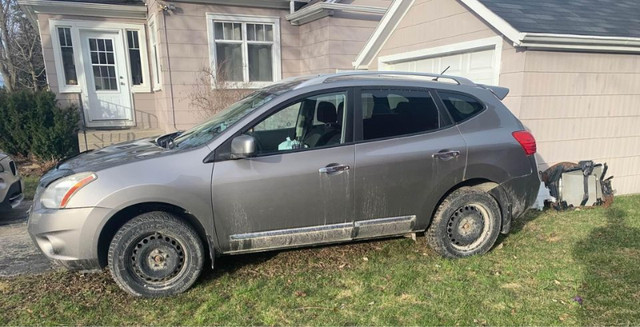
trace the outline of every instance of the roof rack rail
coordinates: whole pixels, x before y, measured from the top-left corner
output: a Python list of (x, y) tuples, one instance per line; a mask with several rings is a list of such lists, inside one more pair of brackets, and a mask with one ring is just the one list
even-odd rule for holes
[(304, 87), (323, 83), (332, 78), (355, 76), (365, 76), (369, 75), (376, 76), (387, 76), (391, 75), (404, 76), (408, 76), (427, 77), (431, 78), (435, 81), (440, 78), (449, 79), (454, 81), (460, 85), (476, 86), (476, 84), (470, 80), (462, 77), (447, 75), (427, 73), (396, 71), (348, 71), (332, 74), (321, 74), (311, 78), (303, 82), (296, 87), (296, 89)]

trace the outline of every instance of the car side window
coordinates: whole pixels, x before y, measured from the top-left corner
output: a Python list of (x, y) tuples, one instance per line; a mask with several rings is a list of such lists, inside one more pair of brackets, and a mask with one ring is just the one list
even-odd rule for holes
[(463, 121), (479, 113), (484, 109), (484, 105), (478, 100), (472, 97), (457, 93), (439, 91), (438, 93), (448, 111), (456, 123)]
[(368, 90), (364, 89), (361, 93), (363, 140), (368, 140), (419, 133), (437, 129), (440, 128), (440, 115), (436, 105), (428, 90)]
[(285, 107), (273, 113), (253, 126), (247, 133), (256, 139), (258, 154), (266, 154), (303, 149), (309, 149), (345, 143), (346, 127), (344, 123), (346, 115), (345, 109), (347, 97), (346, 92), (333, 92), (325, 94), (310, 96)]
[(296, 103), (270, 116), (255, 126), (254, 129), (256, 131), (265, 131), (270, 130), (289, 129), (295, 127), (297, 120), (300, 107), (300, 103)]

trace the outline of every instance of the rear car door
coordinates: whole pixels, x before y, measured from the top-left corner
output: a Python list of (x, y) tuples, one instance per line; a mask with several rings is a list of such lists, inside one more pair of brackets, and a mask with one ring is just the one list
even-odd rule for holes
[(462, 181), (466, 159), (466, 145), (457, 128), (443, 109), (435, 93), (427, 89), (413, 88), (363, 88), (356, 91), (355, 107), (355, 132), (356, 138), (355, 157), (357, 173), (355, 179), (355, 238), (364, 238), (405, 233), (426, 228), (431, 218), (431, 210), (445, 190)]
[(350, 240), (353, 228), (354, 206), (354, 179), (355, 147), (352, 141), (353, 130), (350, 126), (352, 111), (350, 93), (346, 90), (336, 90), (306, 95), (283, 104), (263, 117), (250, 124), (240, 133), (253, 136), (257, 140), (258, 151), (255, 157), (236, 160), (217, 160), (214, 165), (212, 184), (212, 198), (216, 231), (222, 252), (236, 253)]

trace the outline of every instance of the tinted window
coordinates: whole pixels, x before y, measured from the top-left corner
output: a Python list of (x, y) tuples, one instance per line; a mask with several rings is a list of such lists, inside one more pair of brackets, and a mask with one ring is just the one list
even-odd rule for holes
[(363, 90), (361, 94), (362, 111), (363, 139), (367, 140), (397, 136), (429, 131), (440, 128), (440, 118), (436, 105), (428, 91), (414, 90)]
[(61, 50), (65, 82), (68, 85), (78, 85), (75, 65), (74, 60), (74, 52), (71, 35), (70, 28), (58, 28), (59, 39)]
[(439, 92), (439, 94), (447, 109), (453, 118), (455, 122), (459, 122), (464, 120), (475, 115), (484, 109), (484, 105), (475, 98), (457, 93)]
[(132, 82), (133, 85), (140, 85), (143, 83), (142, 68), (139, 40), (138, 31), (127, 31), (127, 37), (129, 52), (129, 56), (131, 72)]

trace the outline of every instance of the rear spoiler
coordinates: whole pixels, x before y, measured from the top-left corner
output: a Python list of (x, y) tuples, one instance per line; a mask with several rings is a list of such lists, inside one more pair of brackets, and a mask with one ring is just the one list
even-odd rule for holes
[(510, 90), (508, 88), (497, 86), (487, 85), (481, 84), (477, 84), (477, 85), (490, 91), (498, 98), (502, 100), (507, 96)]

